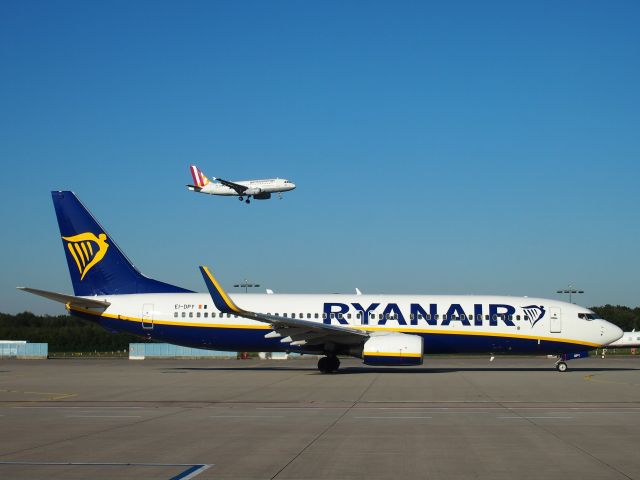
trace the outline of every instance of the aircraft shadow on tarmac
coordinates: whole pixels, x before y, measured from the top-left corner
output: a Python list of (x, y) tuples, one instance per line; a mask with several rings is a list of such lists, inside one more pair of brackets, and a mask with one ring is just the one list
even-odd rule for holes
[[(547, 367), (540, 367), (536, 368), (528, 367), (467, 367), (431, 368), (425, 367), (421, 368), (409, 367), (405, 368), (401, 367), (344, 367), (333, 374), (345, 374), (397, 373), (427, 374), (433, 373), (476, 372), (543, 372), (547, 371), (556, 373), (552, 363)], [(185, 367), (167, 368), (161, 369), (166, 373), (174, 373), (190, 371), (279, 371), (285, 372), (290, 371), (305, 371), (315, 374), (321, 374), (317, 369), (310, 367), (293, 367), (283, 366), (279, 367), (265, 366), (240, 366), (238, 367)], [(620, 367), (570, 367), (567, 372), (596, 372), (635, 371), (640, 370), (640, 368)]]

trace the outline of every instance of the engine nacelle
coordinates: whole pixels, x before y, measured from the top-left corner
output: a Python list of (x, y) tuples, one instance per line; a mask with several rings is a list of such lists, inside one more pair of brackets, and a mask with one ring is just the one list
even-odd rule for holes
[(364, 343), (362, 357), (365, 364), (370, 365), (421, 365), (423, 362), (423, 340), (421, 336), (401, 333), (391, 333), (381, 332), (373, 335)]
[(255, 188), (249, 188), (244, 191), (243, 194), (248, 196), (252, 196), (259, 195), (262, 191), (262, 189), (253, 187)]
[(265, 192), (261, 193), (253, 195), (253, 198), (257, 200), (261, 200), (270, 199), (271, 197), (271, 193), (269, 192)]

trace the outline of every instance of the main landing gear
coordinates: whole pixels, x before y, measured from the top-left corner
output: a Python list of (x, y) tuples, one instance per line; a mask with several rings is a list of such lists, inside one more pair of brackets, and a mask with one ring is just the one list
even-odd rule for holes
[(327, 356), (319, 359), (318, 364), (318, 368), (321, 373), (331, 373), (336, 372), (339, 368), (340, 364), (340, 360), (335, 356)]
[(560, 372), (564, 372), (566, 371), (568, 367), (566, 363), (564, 361), (560, 361), (556, 363), (556, 369)]
[[(246, 204), (250, 204), (250, 197), (248, 196), (245, 201)], [(242, 197), (244, 196), (239, 196), (239, 201), (241, 201), (242, 202), (244, 198)]]

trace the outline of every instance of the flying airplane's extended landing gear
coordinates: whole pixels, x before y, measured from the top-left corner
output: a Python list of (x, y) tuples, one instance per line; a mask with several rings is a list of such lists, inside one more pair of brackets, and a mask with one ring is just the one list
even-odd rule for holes
[(239, 196), (239, 201), (243, 202), (241, 201), (243, 201), (243, 196)]
[(321, 373), (330, 373), (335, 372), (339, 369), (340, 363), (339, 359), (335, 356), (328, 356), (326, 357), (322, 357), (318, 362), (318, 368)]
[(558, 361), (560, 362), (556, 363), (556, 369), (560, 372), (565, 372), (567, 369), (568, 368), (566, 363), (563, 361)]
[(250, 204), (250, 198), (248, 197), (245, 201), (246, 204)]

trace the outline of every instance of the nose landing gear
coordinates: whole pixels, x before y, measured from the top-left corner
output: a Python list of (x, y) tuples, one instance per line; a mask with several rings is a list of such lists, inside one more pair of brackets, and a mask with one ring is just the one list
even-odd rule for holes
[(578, 352), (566, 353), (562, 354), (558, 360), (555, 364), (556, 369), (560, 372), (564, 372), (568, 369), (567, 365), (567, 361), (582, 358), (588, 358), (590, 352), (586, 351)]
[(565, 372), (567, 369), (568, 368), (566, 363), (563, 361), (561, 361), (556, 363), (556, 369), (560, 372)]

